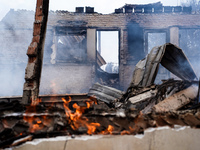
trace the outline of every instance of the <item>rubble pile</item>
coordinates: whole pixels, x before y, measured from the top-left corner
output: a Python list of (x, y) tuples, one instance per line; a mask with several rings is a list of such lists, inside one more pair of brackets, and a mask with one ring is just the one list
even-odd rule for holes
[[(183, 52), (180, 48), (170, 43), (166, 43), (166, 44), (159, 46), (153, 48), (149, 54), (145, 58), (138, 62), (133, 73), (133, 77), (131, 83), (129, 87), (125, 93), (116, 89), (101, 85), (97, 83), (93, 85), (88, 94), (89, 96), (93, 96), (100, 100), (105, 102), (114, 108), (118, 108), (129, 109), (134, 110), (137, 115), (140, 111), (141, 113), (146, 114), (153, 112), (164, 112), (175, 111), (181, 109), (191, 109), (199, 103), (199, 87), (200, 83), (197, 79), (196, 75), (192, 68), (189, 61)], [(159, 63), (166, 68), (172, 73), (180, 79), (178, 80), (171, 79), (163, 81), (163, 83), (159, 85), (155, 85), (154, 83), (159, 67)]]
[[(39, 103), (36, 105), (24, 106), (16, 102), (16, 101), (8, 103), (14, 106), (13, 108), (6, 110), (1, 111), (0, 122), (0, 147), (2, 148), (16, 146), (25, 142), (32, 140), (36, 138), (45, 138), (66, 135), (72, 136), (85, 134), (89, 135), (102, 134), (110, 134), (117, 135), (132, 134), (132, 135), (144, 133), (144, 130), (150, 127), (154, 127), (167, 126), (173, 127), (177, 125), (184, 126), (188, 126), (196, 128), (199, 128), (200, 122), (200, 109), (184, 110), (173, 111), (163, 112), (157, 112), (153, 111), (150, 113), (143, 114), (141, 110), (138, 114), (132, 107), (126, 109), (118, 108), (113, 108), (109, 105), (104, 102), (98, 100), (88, 99), (88, 101), (77, 102), (66, 100), (67, 104), (65, 102), (56, 104), (46, 105)], [(79, 111), (83, 111), (82, 115)], [(91, 104), (89, 108), (89, 104)]]

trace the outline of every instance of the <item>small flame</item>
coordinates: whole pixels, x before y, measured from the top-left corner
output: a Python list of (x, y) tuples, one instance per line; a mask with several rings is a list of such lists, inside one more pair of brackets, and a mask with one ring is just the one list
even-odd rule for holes
[(100, 133), (102, 134), (112, 134), (114, 130), (114, 127), (112, 125), (108, 125), (108, 128), (105, 130)]
[(40, 121), (37, 121), (37, 124), (41, 124), (42, 123), (41, 119)]
[(87, 106), (88, 110), (89, 109), (91, 104), (88, 102), (86, 102)]
[(29, 123), (29, 131), (32, 133), (36, 131), (38, 131), (44, 128), (44, 125), (43, 125), (41, 120), (40, 119), (33, 116), (24, 116), (24, 120)]

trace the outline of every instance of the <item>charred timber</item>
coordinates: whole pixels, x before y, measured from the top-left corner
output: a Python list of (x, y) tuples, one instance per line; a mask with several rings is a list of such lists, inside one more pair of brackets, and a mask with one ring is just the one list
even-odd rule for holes
[(196, 98), (197, 96), (198, 87), (195, 85), (193, 85), (191, 86), (186, 89), (174, 94), (171, 96), (165, 99), (161, 102), (154, 106), (154, 110), (157, 112), (165, 112), (175, 110), (177, 110), (182, 107), (189, 103), (190, 103), (191, 100)]
[(23, 90), (23, 94), (22, 103), (26, 104), (38, 98), (39, 93), (39, 89), (41, 74), (42, 67), (43, 57), (44, 46), (45, 38), (47, 24), (49, 5), (49, 0), (37, 0), (36, 10), (35, 15), (35, 20), (33, 28), (33, 36), (32, 41), (27, 51), (28, 59), (28, 63), (26, 68), (25, 77), (25, 81)]

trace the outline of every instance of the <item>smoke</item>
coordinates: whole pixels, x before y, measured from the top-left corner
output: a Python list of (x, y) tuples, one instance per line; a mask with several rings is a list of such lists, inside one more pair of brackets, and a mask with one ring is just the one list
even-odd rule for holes
[[(13, 96), (22, 95), (25, 72), (25, 69), (27, 62), (28, 57), (26, 56), (26, 52), (32, 38), (32, 32), (33, 24), (32, 26), (34, 16), (34, 12), (29, 11), (25, 14), (26, 11), (18, 11), (10, 10), (7, 14), (5, 18), (0, 22), (0, 41), (1, 45), (0, 50), (0, 78), (1, 82), (0, 89), (0, 96)], [(28, 20), (29, 18), (30, 22), (25, 22), (24, 24), (20, 24), (23, 20), (20, 19)], [(20, 14), (22, 18), (16, 17)]]
[(197, 77), (200, 77), (200, 70), (199, 66), (200, 62), (199, 56), (200, 58), (200, 45), (199, 41), (200, 37), (200, 29), (181, 29), (179, 30), (180, 38), (180, 46), (188, 58), (193, 68), (196, 73)]

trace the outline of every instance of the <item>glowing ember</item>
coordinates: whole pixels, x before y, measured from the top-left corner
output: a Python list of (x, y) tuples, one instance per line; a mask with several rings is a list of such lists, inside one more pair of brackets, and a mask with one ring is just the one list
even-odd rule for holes
[(33, 116), (24, 116), (24, 120), (29, 123), (29, 131), (32, 133), (36, 131), (39, 131), (43, 129), (44, 127), (41, 120), (39, 120), (38, 116), (37, 118)]
[(42, 100), (38, 98), (38, 99), (32, 101), (31, 105), (28, 107), (27, 108), (26, 112), (23, 118), (25, 122), (28, 122), (29, 124), (29, 131), (32, 133), (36, 131), (37, 131), (41, 130), (44, 126), (42, 124), (42, 120), (40, 120), (40, 118), (32, 116), (25, 115), (28, 114), (31, 109), (31, 112), (36, 112), (36, 107), (41, 101)]
[(41, 124), (42, 123), (41, 119), (40, 121), (37, 121), (37, 124)]

